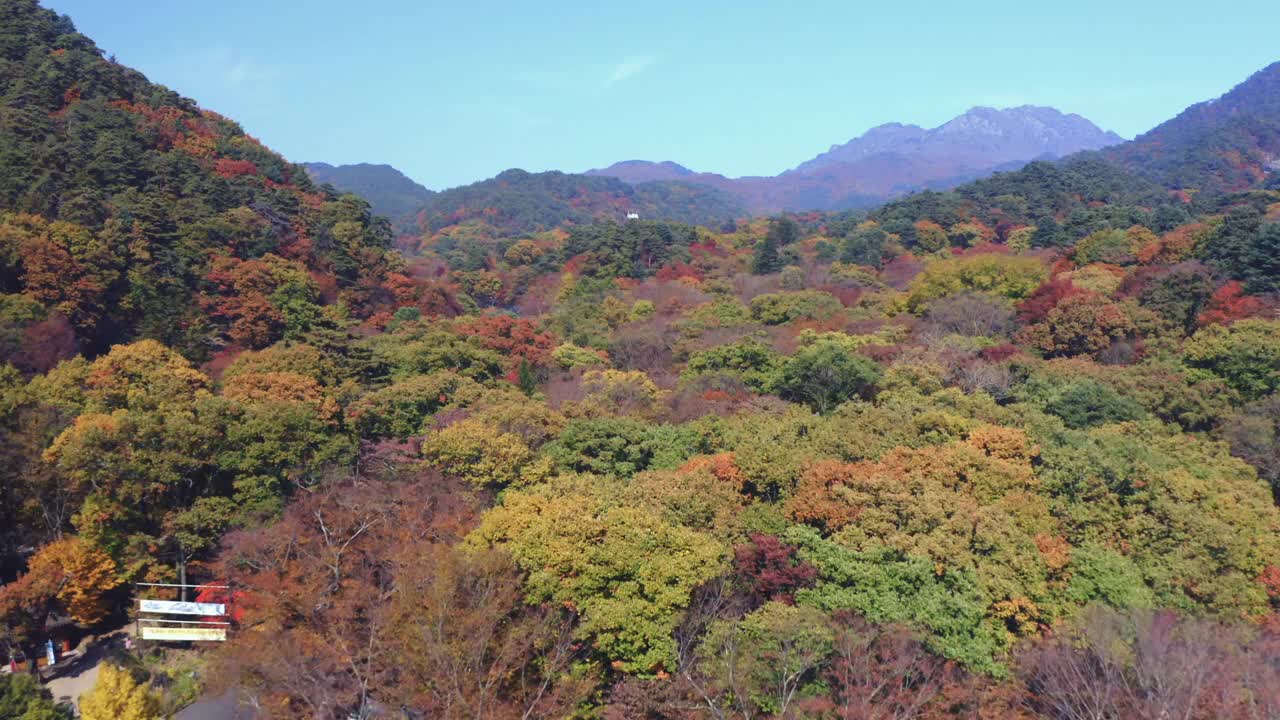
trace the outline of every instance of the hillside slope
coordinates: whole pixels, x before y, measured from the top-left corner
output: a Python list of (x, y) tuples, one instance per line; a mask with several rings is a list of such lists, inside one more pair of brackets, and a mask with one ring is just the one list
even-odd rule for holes
[(415, 212), (429, 202), (436, 193), (414, 181), (390, 165), (363, 163), (335, 166), (321, 161), (301, 164), (316, 183), (329, 184), (342, 192), (354, 193), (368, 200), (375, 213), (394, 221)]
[[(387, 266), (390, 231), (357, 196), (322, 193), (303, 171), (246, 134), (237, 124), (111, 60), (66, 19), (30, 0), (0, 2), (0, 301), (0, 336), (16, 337), (37, 324), (56, 335), (60, 348), (82, 343), (90, 351), (138, 337), (157, 338), (198, 358), (230, 343), (260, 345), (318, 324), (322, 306), (343, 297), (356, 315), (368, 312)], [(26, 340), (28, 356), (52, 340)], [(6, 356), (23, 349), (16, 341), (0, 345)]]
[(1132, 171), (1172, 188), (1218, 193), (1245, 189), (1263, 183), (1280, 168), (1280, 61), (1261, 70), (1221, 97), (1191, 106), (1177, 116), (1129, 142), (1106, 150), (1105, 155)]

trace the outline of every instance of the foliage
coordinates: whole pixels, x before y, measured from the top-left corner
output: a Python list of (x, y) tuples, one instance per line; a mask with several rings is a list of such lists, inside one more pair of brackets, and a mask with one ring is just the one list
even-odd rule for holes
[(798, 291), (762, 294), (752, 299), (750, 306), (751, 314), (754, 319), (769, 325), (776, 325), (792, 321), (810, 319), (818, 320), (827, 319), (841, 310), (841, 303), (830, 293), (814, 290)]
[(1069, 438), (1065, 443), (1047, 445), (1041, 449), (1039, 475), (1054, 500), (1054, 513), (1063, 524), (1065, 538), (1073, 546), (1090, 544), (1123, 549), (1150, 589), (1157, 606), (1178, 608), (1207, 607), (1220, 612), (1261, 613), (1267, 605), (1266, 592), (1256, 581), (1280, 551), (1269, 528), (1278, 521), (1270, 490), (1258, 480), (1254, 469), (1229, 456), (1222, 446), (1180, 434), (1169, 434), (1150, 422), (1103, 426)]
[(43, 547), (28, 563), (28, 574), (38, 579), (38, 583), (55, 591), (52, 599), (72, 617), (83, 624), (93, 624), (105, 618), (109, 611), (105, 597), (121, 584), (116, 564), (111, 557), (79, 538), (66, 538)]
[(949, 569), (939, 573), (927, 558), (905, 556), (884, 548), (857, 552), (823, 539), (813, 529), (797, 528), (787, 533), (786, 539), (801, 548), (800, 557), (818, 567), (819, 574), (816, 588), (797, 592), (797, 603), (829, 611), (854, 610), (876, 623), (896, 622), (918, 628), (925, 633), (926, 643), (937, 652), (974, 668), (990, 670), (995, 669), (995, 660), (1007, 642), (1005, 634), (983, 618), (990, 601), (978, 587), (972, 571)]
[(1021, 334), (1021, 340), (1050, 356), (1097, 355), (1114, 344), (1135, 334), (1137, 329), (1132, 318), (1124, 309), (1098, 294), (1085, 292), (1067, 296), (1050, 309), (1042, 322), (1027, 327)]
[(1140, 419), (1143, 413), (1137, 402), (1095, 381), (1084, 379), (1062, 387), (1047, 403), (1044, 410), (1060, 418), (1068, 427), (1078, 429), (1111, 423)]
[(769, 347), (757, 341), (750, 340), (740, 343), (720, 346), (692, 354), (682, 376), (689, 377), (706, 374), (729, 374), (740, 379), (755, 392), (768, 393), (773, 391), (780, 380), (785, 360)]
[(526, 588), (530, 600), (563, 603), (575, 608), (583, 617), (578, 632), (593, 639), (595, 646), (621, 670), (644, 674), (672, 668), (675, 649), (671, 635), (694, 587), (716, 575), (726, 550), (702, 533), (667, 524), (641, 507), (610, 507), (602, 499), (576, 494), (554, 495), (534, 491), (507, 493), (501, 505), (488, 513), (469, 541), (474, 544), (503, 546), (529, 574)]
[(709, 629), (700, 651), (704, 653), (703, 662), (717, 690), (721, 691), (732, 705), (745, 706), (740, 711), (745, 717), (758, 713), (785, 717), (809, 684), (814, 682), (815, 670), (832, 651), (833, 636), (822, 613), (811, 607), (798, 607), (772, 601), (737, 622), (722, 621)]
[(1224, 380), (1227, 384), (1247, 398), (1255, 399), (1280, 389), (1280, 321), (1259, 319), (1245, 319), (1226, 327), (1219, 325), (1210, 325), (1198, 331), (1185, 345), (1183, 351), (1184, 360), (1189, 366), (1208, 370)]
[(827, 413), (843, 402), (869, 395), (881, 372), (879, 367), (874, 361), (854, 353), (838, 341), (825, 337), (798, 350), (783, 366), (777, 385), (782, 397), (806, 404), (818, 413)]
[(1219, 230), (1219, 237), (1206, 246), (1209, 260), (1238, 280), (1244, 283), (1250, 293), (1274, 292), (1280, 288), (1280, 247), (1280, 223), (1271, 223), (1259, 226), (1251, 235), (1243, 228), (1238, 235), (1231, 235), (1231, 225), (1225, 223)]
[(1016, 300), (1028, 296), (1045, 278), (1047, 273), (1040, 261), (1034, 258), (985, 254), (979, 254), (931, 262), (913, 282), (907, 300), (908, 308), (920, 313), (931, 301), (963, 292), (981, 291)]
[(78, 704), (80, 717), (86, 720), (159, 720), (162, 716), (159, 695), (151, 689), (149, 683), (138, 683), (129, 672), (110, 663), (103, 663), (99, 670), (98, 679), (93, 689), (81, 696)]
[[(869, 211), (750, 217), (720, 191), (678, 182), (628, 184), (610, 177), (516, 172), (425, 198), (397, 241), (364, 201), (315, 182), (231, 123), (105, 57), (63, 17), (22, 0), (0, 5), (0, 457), (0, 639), (31, 656), (47, 637), (51, 616), (95, 623), (131, 603), (127, 583), (236, 581), (236, 592), (199, 596), (232, 601), (238, 632), (202, 656), (199, 685), (231, 687), (272, 717), (625, 718), (1219, 717), (1275, 716), (1280, 560), (1277, 459), (1280, 326), (1275, 319), (1277, 187), (1265, 169), (1275, 154), (1275, 69), (1123, 147), (1040, 163), (939, 192), (923, 190)], [(0, 714), (61, 715), (15, 678), (0, 690)], [(130, 697), (103, 689), (93, 703)]]
[(693, 227), (653, 221), (630, 221), (621, 225), (611, 222), (574, 227), (562, 247), (566, 259), (590, 254), (594, 273), (602, 276), (647, 277), (666, 264), (690, 259), (688, 247), (699, 239)]
[(432, 197), (424, 209), (420, 223), (425, 232), (447, 234), (470, 222), (482, 221), (496, 231), (515, 234), (531, 233), (567, 225), (585, 225), (597, 220), (621, 217), (630, 210), (645, 217), (662, 217), (673, 221), (717, 225), (742, 214), (741, 205), (725, 193), (705, 186), (676, 182), (650, 182), (632, 186), (615, 178), (589, 175), (575, 175), (558, 172), (530, 173), (513, 168), (487, 180), (441, 192)]
[(634, 419), (617, 417), (607, 417), (595, 419), (576, 419), (569, 421), (558, 438), (544, 446), (543, 453), (560, 469), (572, 472), (586, 472), (608, 475), (628, 476), (650, 468), (670, 468), (679, 464), (695, 452), (699, 439), (694, 431), (685, 427), (668, 425), (654, 425)]
[(422, 453), (427, 462), (437, 467), (443, 472), (457, 476), (474, 485), (481, 487), (489, 486), (502, 487), (520, 482), (526, 474), (526, 467), (533, 459), (533, 453), (518, 436), (503, 432), (485, 423), (467, 418), (427, 437), (422, 446)]
[(383, 388), (367, 393), (347, 408), (347, 420), (362, 437), (373, 440), (391, 437), (407, 438), (423, 432), (425, 423), (436, 413), (446, 408), (463, 407), (475, 401), (482, 392), (481, 386), (471, 379), (448, 370), (441, 370), (395, 382)]
[(1233, 455), (1244, 460), (1257, 469), (1259, 476), (1271, 484), (1274, 493), (1280, 498), (1280, 396), (1273, 395), (1250, 404), (1241, 412), (1225, 422), (1221, 430), (1222, 437), (1229, 443)]
[(568, 370), (577, 367), (599, 365), (608, 362), (603, 353), (569, 343), (564, 343), (555, 348), (551, 355), (552, 360), (562, 369)]
[(44, 689), (33, 675), (21, 673), (0, 675), (0, 718), (7, 720), (71, 720), (74, 716), (73, 710), (65, 705), (55, 705), (48, 690)]
[(817, 570), (811, 565), (796, 558), (796, 548), (786, 545), (775, 536), (758, 533), (753, 533), (748, 544), (734, 546), (734, 571), (753, 598), (759, 602), (778, 601), (787, 604), (794, 604), (793, 591), (811, 585), (817, 575)]

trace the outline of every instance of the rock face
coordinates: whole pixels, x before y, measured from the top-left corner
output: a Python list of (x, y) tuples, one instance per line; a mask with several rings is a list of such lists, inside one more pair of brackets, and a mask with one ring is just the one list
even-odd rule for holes
[(587, 174), (613, 176), (628, 182), (675, 179), (710, 185), (735, 195), (756, 212), (783, 209), (836, 209), (865, 206), (918, 189), (943, 189), (1002, 170), (1014, 169), (1031, 160), (1061, 157), (1082, 150), (1094, 150), (1124, 142), (1120, 136), (1103, 130), (1079, 115), (1066, 114), (1050, 107), (1022, 106), (1005, 110), (978, 106), (934, 129), (898, 123), (883, 124), (844, 144), (831, 146), (829, 150), (775, 177), (727, 178), (718, 174), (694, 172), (673, 162), (625, 161)]

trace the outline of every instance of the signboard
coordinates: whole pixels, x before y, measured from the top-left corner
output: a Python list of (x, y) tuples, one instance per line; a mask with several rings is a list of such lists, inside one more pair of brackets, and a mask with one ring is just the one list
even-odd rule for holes
[(219, 603), (184, 602), (141, 599), (140, 604), (140, 611), (146, 612), (207, 616), (225, 616), (225, 604)]
[(141, 626), (141, 638), (146, 640), (183, 641), (226, 641), (226, 628), (196, 627), (145, 626)]

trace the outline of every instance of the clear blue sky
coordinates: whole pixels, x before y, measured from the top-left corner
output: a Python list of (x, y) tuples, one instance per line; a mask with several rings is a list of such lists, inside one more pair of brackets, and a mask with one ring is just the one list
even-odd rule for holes
[(1279, 57), (1280, 1), (1232, 1), (915, 2), (908, 0), (797, 2), (663, 0), (623, 3), (605, 0), (437, 1), (391, 0), (221, 0), (215, 3), (162, 0), (44, 0), (125, 64), (241, 123), (246, 130), (294, 161), (389, 162), (434, 190), (475, 181), (510, 167), (579, 171), (625, 159), (674, 160), (693, 168), (733, 175), (776, 173), (886, 121), (934, 126), (974, 105), (1042, 104), (1077, 113), (1127, 137), (1143, 132), (1194, 102), (1215, 97)]

